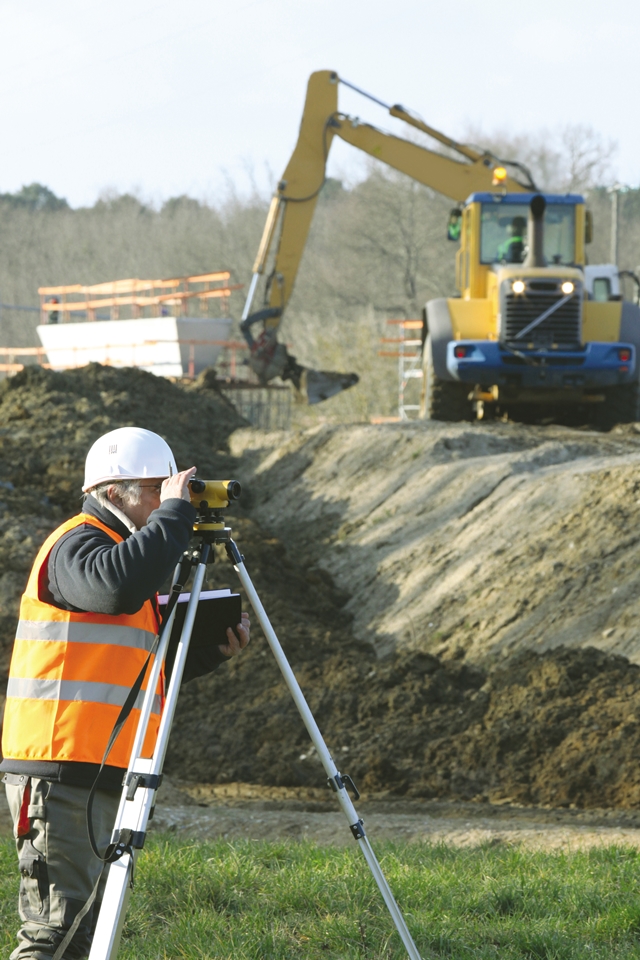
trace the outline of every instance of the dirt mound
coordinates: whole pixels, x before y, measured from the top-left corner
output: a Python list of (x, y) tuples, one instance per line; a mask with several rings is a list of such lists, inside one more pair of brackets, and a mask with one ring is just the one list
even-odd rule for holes
[[(514, 802), (556, 806), (636, 807), (640, 798), (640, 776), (635, 758), (640, 742), (640, 724), (635, 717), (640, 707), (640, 669), (622, 657), (611, 656), (595, 649), (571, 650), (560, 648), (540, 654), (525, 651), (486, 671), (458, 661), (440, 662), (428, 655), (403, 657), (394, 669), (378, 669), (358, 709), (357, 730), (370, 743), (363, 743), (363, 761), (369, 748), (371, 774), (363, 762), (364, 784), (379, 788), (383, 778), (396, 785), (395, 791), (406, 795)], [(391, 757), (391, 769), (381, 770), (379, 757)], [(375, 730), (380, 736), (372, 742), (370, 731)]]
[[(314, 714), (340, 767), (365, 791), (415, 797), (483, 800), (584, 807), (613, 806), (634, 807), (640, 799), (640, 775), (636, 761), (640, 740), (640, 667), (595, 649), (557, 649), (539, 654), (527, 651), (485, 667), (459, 659), (444, 659), (416, 650), (378, 660), (370, 645), (354, 640), (348, 616), (327, 575), (301, 566), (276, 538), (266, 539), (254, 524), (241, 519), (233, 523), (250, 571)], [(213, 783), (245, 782), (281, 786), (320, 786), (325, 777), (265, 640), (256, 632), (250, 648), (240, 659), (209, 676), (191, 682), (183, 689), (166, 769), (174, 778)], [(233, 576), (223, 565), (217, 568), (218, 584), (235, 586)]]
[(222, 396), (210, 390), (185, 389), (179, 385), (137, 369), (118, 369), (92, 364), (81, 369), (58, 373), (33, 366), (0, 383), (0, 600), (0, 670), (4, 680), (14, 633), (18, 600), (37, 549), (45, 537), (58, 523), (79, 509), (85, 455), (95, 438), (116, 427), (135, 425), (150, 429), (167, 438), (182, 469), (195, 463), (203, 473), (213, 476), (228, 472), (232, 462), (226, 445), (230, 433), (245, 422)]
[(34, 488), (64, 510), (77, 507), (85, 456), (89, 446), (101, 434), (121, 426), (135, 425), (154, 430), (170, 442), (181, 468), (197, 458), (200, 469), (212, 469), (220, 464), (212, 455), (219, 451), (226, 453), (226, 444), (230, 433), (245, 422), (221, 394), (184, 389), (170, 381), (133, 368), (118, 369), (92, 364), (80, 369), (57, 373), (37, 367), (30, 367), (0, 384), (0, 426), (2, 441), (0, 466), (3, 478), (26, 492)]

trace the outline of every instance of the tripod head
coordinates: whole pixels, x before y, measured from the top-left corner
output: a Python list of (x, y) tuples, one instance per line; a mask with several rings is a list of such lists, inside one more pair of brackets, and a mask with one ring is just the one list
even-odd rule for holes
[(228, 541), (230, 529), (226, 527), (222, 511), (241, 496), (241, 485), (237, 480), (219, 481), (209, 481), (194, 477), (189, 482), (191, 503), (197, 509), (197, 516), (194, 525), (194, 532), (210, 543)]

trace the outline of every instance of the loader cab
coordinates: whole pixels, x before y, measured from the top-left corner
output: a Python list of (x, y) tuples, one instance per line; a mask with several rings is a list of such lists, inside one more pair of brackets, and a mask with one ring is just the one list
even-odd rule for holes
[[(501, 268), (524, 263), (528, 248), (528, 225), (531, 201), (535, 193), (477, 193), (471, 195), (464, 206), (460, 233), (461, 243), (456, 262), (456, 276), (457, 286), (464, 299), (485, 298), (492, 295), (492, 276)], [(564, 268), (584, 266), (585, 208), (583, 196), (575, 194), (544, 194), (546, 206), (544, 216), (544, 266), (556, 270)]]

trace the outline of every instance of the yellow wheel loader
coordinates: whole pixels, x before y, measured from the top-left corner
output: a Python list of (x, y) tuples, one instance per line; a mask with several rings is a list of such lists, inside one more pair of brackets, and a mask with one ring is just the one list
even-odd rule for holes
[[(591, 238), (591, 220), (582, 195), (539, 192), (525, 166), (461, 144), (439, 132), (400, 105), (390, 106), (339, 78), (334, 71), (319, 71), (311, 75), (297, 144), (271, 202), (242, 319), (242, 331), (251, 349), (251, 365), (264, 384), (276, 376), (289, 380), (313, 404), (357, 383), (357, 375), (315, 371), (302, 367), (277, 340), (277, 330), (290, 297), (325, 174), (329, 150), (335, 136), (455, 201), (447, 229), (448, 239), (460, 242), (456, 263), (457, 296), (429, 301), (423, 312), (423, 381), (421, 417), (442, 420), (466, 420), (516, 408), (529, 413), (549, 408), (591, 405), (601, 424), (640, 419), (637, 354), (640, 343), (640, 307), (627, 301), (594, 299), (585, 283), (585, 245)], [(430, 136), (461, 159), (442, 154), (388, 133), (338, 111), (338, 88), (341, 83), (388, 109), (389, 114)], [(252, 300), (269, 261), (262, 308), (251, 314)]]

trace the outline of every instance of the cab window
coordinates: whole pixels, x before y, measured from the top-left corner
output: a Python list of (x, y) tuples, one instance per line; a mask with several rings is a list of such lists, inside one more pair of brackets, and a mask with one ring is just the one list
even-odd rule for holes
[(593, 300), (601, 302), (605, 302), (608, 301), (611, 295), (611, 287), (610, 278), (595, 278), (593, 282)]
[[(481, 219), (481, 262), (486, 264), (499, 262), (510, 263), (523, 263), (527, 253), (527, 228), (529, 212), (528, 204), (492, 204), (482, 204)], [(561, 264), (568, 265), (574, 263), (575, 235), (575, 206), (570, 204), (548, 204), (544, 218), (544, 254), (547, 264)]]

